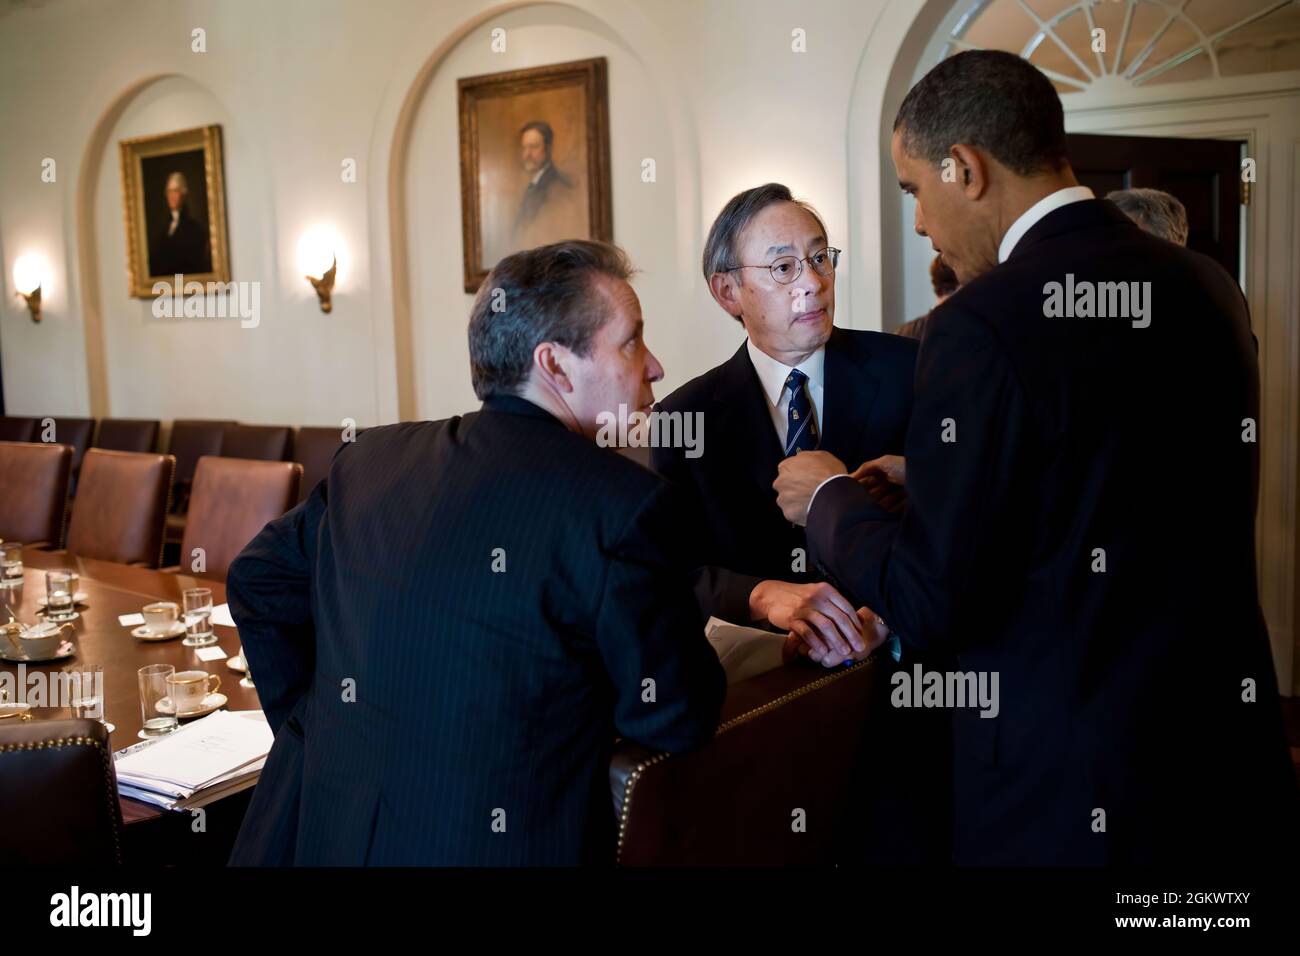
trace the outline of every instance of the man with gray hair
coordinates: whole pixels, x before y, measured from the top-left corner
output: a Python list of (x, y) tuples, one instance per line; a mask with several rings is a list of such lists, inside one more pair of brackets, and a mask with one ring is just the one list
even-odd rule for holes
[(1131, 188), (1123, 190), (1115, 190), (1106, 195), (1106, 199), (1116, 204), (1126, 215), (1147, 232), (1178, 245), (1186, 246), (1188, 237), (1188, 223), (1186, 210), (1182, 202), (1169, 193), (1151, 188)]
[(338, 451), (328, 475), (302, 504), (266, 527), (230, 566), (227, 594), (275, 741), (232, 857), (234, 864), (381, 865), (569, 865), (611, 861), (617, 833), (608, 804), (608, 759), (616, 735), (661, 751), (684, 751), (712, 738), (726, 686), (679, 556), (685, 535), (670, 489), (657, 475), (595, 442), (601, 415), (622, 405), (649, 411), (662, 369), (648, 348), (627, 257), (613, 245), (574, 240), (509, 255), (490, 272), (472, 306), (469, 330), (471, 378), (482, 409), (442, 421), (407, 422), (368, 430)]

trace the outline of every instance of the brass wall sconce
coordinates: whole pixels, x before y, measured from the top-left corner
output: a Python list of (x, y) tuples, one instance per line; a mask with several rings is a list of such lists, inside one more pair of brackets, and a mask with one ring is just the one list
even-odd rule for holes
[(318, 279), (310, 275), (305, 276), (316, 292), (320, 303), (322, 313), (328, 313), (332, 311), (332, 304), (331, 297), (337, 270), (337, 257), (335, 256), (329, 269)]
[(41, 288), (39, 285), (30, 293), (26, 293), (19, 291), (14, 294), (24, 299), (32, 319), (33, 323), (39, 323), (41, 319)]

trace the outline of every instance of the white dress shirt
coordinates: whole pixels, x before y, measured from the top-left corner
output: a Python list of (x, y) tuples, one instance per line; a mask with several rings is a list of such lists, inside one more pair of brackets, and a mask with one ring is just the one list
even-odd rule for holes
[(1006, 261), (1022, 237), (1036, 224), (1049, 213), (1069, 204), (1095, 198), (1091, 189), (1085, 186), (1075, 186), (1061, 189), (1048, 195), (1027, 209), (1009, 228), (1002, 239), (998, 251), (998, 264)]
[(824, 379), (825, 347), (820, 347), (797, 366), (788, 366), (766, 354), (748, 340), (747, 346), (751, 362), (758, 376), (781, 447), (785, 449), (788, 430), (788, 413), (791, 395), (786, 386), (786, 379), (794, 367), (807, 376), (807, 389), (813, 409), (814, 421), (820, 435), (824, 434)]
[(171, 210), (170, 213), (171, 217), (167, 234), (170, 238), (176, 231), (179, 224), (180, 210)]

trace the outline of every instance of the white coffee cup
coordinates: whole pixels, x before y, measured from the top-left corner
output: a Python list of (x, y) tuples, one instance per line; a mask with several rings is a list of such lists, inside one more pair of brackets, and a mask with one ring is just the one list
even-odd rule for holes
[(166, 679), (168, 694), (174, 706), (176, 715), (180, 715), (200, 709), (206, 696), (217, 691), (220, 685), (220, 676), (211, 674), (201, 670), (190, 670), (171, 674)]
[(150, 634), (157, 635), (162, 635), (173, 629), (179, 619), (179, 606), (173, 602), (154, 602), (143, 607), (141, 613), (145, 623), (144, 625)]
[(62, 633), (62, 626), (53, 622), (42, 622), (26, 629), (19, 635), (22, 648), (25, 656), (31, 659), (37, 659), (53, 657), (61, 641)]

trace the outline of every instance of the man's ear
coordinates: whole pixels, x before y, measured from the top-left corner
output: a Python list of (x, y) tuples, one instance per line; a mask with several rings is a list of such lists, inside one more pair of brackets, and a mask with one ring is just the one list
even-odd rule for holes
[(541, 384), (545, 387), (561, 393), (571, 393), (574, 387), (566, 367), (572, 359), (572, 353), (564, 347), (552, 342), (541, 342), (534, 348), (533, 361), (535, 371)]
[(989, 185), (987, 162), (981, 151), (965, 144), (957, 143), (950, 148), (950, 155), (955, 163), (957, 182), (969, 200), (979, 200)]
[(712, 295), (716, 302), (733, 317), (740, 318), (741, 314), (741, 306), (737, 293), (737, 285), (734, 273), (715, 272), (709, 277), (709, 287)]

